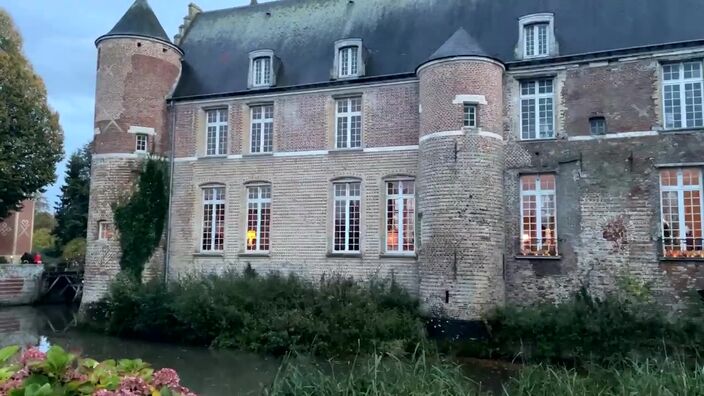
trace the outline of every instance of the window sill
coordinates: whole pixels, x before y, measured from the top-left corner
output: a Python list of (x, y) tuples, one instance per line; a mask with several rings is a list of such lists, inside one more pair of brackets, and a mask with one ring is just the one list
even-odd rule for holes
[(227, 159), (228, 157), (228, 155), (224, 154), (220, 155), (207, 155), (199, 156), (198, 159), (206, 159), (204, 160), (213, 159)]
[(245, 158), (269, 157), (271, 157), (275, 154), (272, 152), (263, 152), (261, 153), (253, 153), (243, 154), (242, 157)]
[(658, 129), (658, 132), (668, 134), (686, 133), (693, 132), (704, 132), (704, 127), (688, 127), (686, 128), (674, 128), (670, 129), (666, 128)]
[(518, 140), (519, 142), (530, 143), (540, 143), (553, 141), (557, 141), (560, 140), (556, 137), (550, 137), (552, 138), (526, 139), (519, 138)]
[(271, 255), (270, 252), (241, 252), (237, 254), (240, 257), (264, 258), (268, 258), (272, 256)]
[(530, 256), (518, 255), (514, 257), (516, 258), (514, 259), (521, 260), (561, 260), (562, 256), (561, 255), (553, 256)]
[(325, 257), (334, 258), (362, 258), (362, 253), (360, 252), (328, 252)]
[(704, 258), (702, 257), (665, 257), (661, 256), (657, 259), (661, 262), (700, 262), (704, 263)]
[(224, 252), (211, 252), (213, 253), (207, 252), (198, 252), (193, 254), (193, 257), (212, 258), (220, 258), (224, 257)]
[(330, 155), (331, 154), (352, 153), (363, 152), (364, 149), (361, 147), (357, 147), (355, 148), (335, 148), (328, 151)]
[(411, 259), (415, 260), (418, 258), (416, 253), (415, 252), (413, 253), (383, 253), (379, 255), (379, 258), (384, 259)]

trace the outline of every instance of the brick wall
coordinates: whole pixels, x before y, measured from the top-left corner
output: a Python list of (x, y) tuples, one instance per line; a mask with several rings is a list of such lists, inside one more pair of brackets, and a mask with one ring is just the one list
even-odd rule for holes
[(8, 261), (18, 263), (22, 255), (26, 252), (32, 252), (34, 217), (34, 201), (27, 200), (22, 203), (23, 207), (19, 212), (14, 212), (0, 222), (0, 256), (5, 257)]

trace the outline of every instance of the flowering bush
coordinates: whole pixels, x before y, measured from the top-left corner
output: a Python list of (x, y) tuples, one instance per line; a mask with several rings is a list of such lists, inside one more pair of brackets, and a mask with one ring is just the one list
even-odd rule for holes
[(12, 346), (0, 350), (0, 396), (52, 396), (56, 395), (75, 396), (82, 395), (105, 396), (196, 396), (193, 392), (181, 385), (177, 373), (171, 369), (162, 369), (156, 372), (146, 363), (140, 360), (109, 360), (98, 362), (92, 359), (81, 359), (57, 346), (53, 346), (45, 353), (36, 348), (30, 348), (20, 354), (20, 347)]

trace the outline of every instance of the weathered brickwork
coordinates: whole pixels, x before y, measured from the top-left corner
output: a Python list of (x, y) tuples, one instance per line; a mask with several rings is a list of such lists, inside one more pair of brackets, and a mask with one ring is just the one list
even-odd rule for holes
[(34, 212), (35, 208), (34, 201), (27, 200), (22, 203), (22, 209), (18, 212), (13, 212), (7, 218), (0, 220), (0, 256), (4, 257), (9, 263), (19, 263), (21, 256), (26, 252), (32, 252), (34, 217)]

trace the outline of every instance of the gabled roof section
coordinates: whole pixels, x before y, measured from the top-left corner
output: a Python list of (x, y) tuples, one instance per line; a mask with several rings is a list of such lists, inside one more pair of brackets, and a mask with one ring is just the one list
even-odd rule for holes
[(487, 52), (483, 50), (479, 44), (464, 28), (460, 27), (457, 31), (434, 52), (424, 63), (430, 62), (436, 60), (461, 56), (466, 56), (491, 57)]
[[(704, 40), (704, 1), (700, 0), (278, 0), (249, 6), (202, 12), (196, 16), (179, 44), (185, 53), (182, 76), (173, 98), (242, 94), (247, 93), (248, 53), (254, 50), (271, 49), (282, 63), (277, 76), (277, 90), (332, 83), (331, 72), (333, 66), (335, 41), (348, 38), (360, 38), (366, 51), (365, 76), (357, 81), (414, 76), (416, 68), (437, 53), (482, 53), (507, 65), (524, 61), (516, 57), (519, 34), (519, 17), (548, 12), (554, 14), (554, 29), (560, 57), (579, 56), (621, 49), (645, 48), (658, 45)], [(460, 32), (456, 47), (450, 39), (461, 27), (471, 40)], [(534, 62), (548, 63), (557, 58), (547, 57)]]
[(146, 0), (136, 0), (114, 27), (107, 33), (96, 40), (96, 42), (108, 37), (126, 35), (137, 36), (151, 38), (166, 42), (172, 44), (169, 38), (152, 9)]

